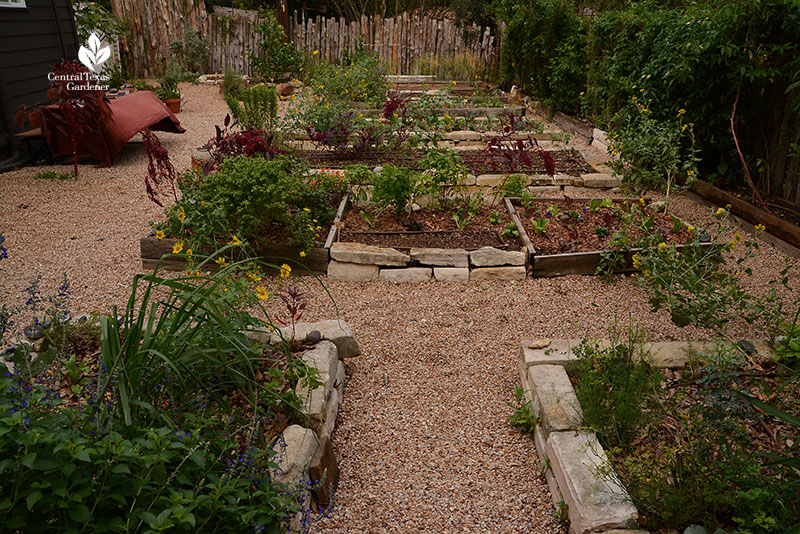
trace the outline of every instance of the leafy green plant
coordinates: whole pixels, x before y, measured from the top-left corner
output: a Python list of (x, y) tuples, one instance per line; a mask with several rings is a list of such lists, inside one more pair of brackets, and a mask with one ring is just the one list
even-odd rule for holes
[(265, 85), (253, 86), (255, 87), (241, 89), (241, 98), (231, 95), (226, 95), (225, 100), (234, 118), (238, 121), (241, 128), (245, 130), (265, 130), (270, 131), (274, 129), (278, 108), (278, 99), (274, 87)]
[(570, 522), (569, 513), (569, 507), (567, 503), (562, 500), (556, 503), (556, 509), (553, 513), (553, 516), (556, 521), (565, 528), (569, 526)]
[(496, 225), (501, 223), (502, 221), (502, 215), (500, 212), (496, 211), (492, 211), (492, 212), (489, 217), (489, 222)]
[(246, 86), (243, 77), (228, 67), (224, 73), (221, 85), (221, 90), (226, 100), (230, 97), (239, 101), (243, 99)]
[(256, 50), (250, 50), (249, 55), (250, 63), (254, 71), (264, 79), (274, 81), (288, 74), (298, 73), (305, 62), (305, 58), (302, 52), (296, 50), (292, 41), (285, 39), (285, 33), (283, 27), (278, 21), (275, 12), (271, 10), (263, 10), (258, 14), (261, 22), (256, 28), (256, 33), (261, 37)]
[(608, 208), (612, 207), (613, 203), (611, 199), (606, 197), (601, 199), (599, 198), (591, 199), (589, 205), (589, 209), (592, 213), (596, 213), (598, 211), (602, 208)]
[(372, 194), (372, 200), (380, 206), (392, 206), (397, 214), (401, 214), (405, 210), (410, 208), (414, 192), (419, 180), (419, 174), (404, 167), (398, 167), (391, 165), (385, 165), (380, 173), (375, 176), (374, 181), (374, 186)]
[(511, 174), (505, 181), (500, 192), (501, 196), (506, 197), (521, 197), (527, 190), (527, 185), (528, 177), (522, 174)]
[(458, 229), (463, 232), (467, 225), (471, 223), (471, 217), (470, 217), (459, 212), (457, 212), (452, 215), (452, 218), (456, 224)]
[(376, 53), (360, 45), (353, 53), (344, 58), (341, 65), (334, 64), (324, 61), (310, 65), (307, 85), (312, 88), (316, 97), (323, 102), (366, 102), (379, 107), (383, 104), (387, 92), (388, 86), (385, 76), (389, 72), (386, 64)]
[(602, 226), (598, 226), (594, 229), (593, 233), (598, 236), (601, 237), (608, 237), (610, 233), (609, 229), (606, 227)]
[(466, 190), (465, 184), (468, 172), (467, 168), (454, 151), (447, 149), (430, 148), (421, 163), (424, 172), (420, 178), (419, 195), (432, 195), (442, 201), (445, 190), (463, 194)]
[(57, 173), (53, 171), (40, 171), (34, 175), (34, 179), (49, 180), (59, 180), (59, 181), (72, 179), (74, 177), (71, 172)]
[(506, 237), (519, 237), (519, 232), (514, 222), (509, 222), (501, 232), (501, 236)]
[(596, 432), (601, 443), (606, 448), (617, 447), (628, 449), (633, 430), (641, 424), (645, 415), (644, 409), (658, 390), (661, 376), (658, 370), (649, 363), (647, 353), (642, 349), (643, 332), (632, 326), (628, 331), (626, 340), (620, 340), (617, 332), (612, 328), (610, 345), (606, 347), (584, 340), (575, 351), (579, 359), (575, 375), (577, 379), (575, 391), (582, 410), (585, 424)]
[(233, 234), (246, 241), (270, 233), (285, 236), (285, 243), (307, 252), (316, 240), (323, 224), (330, 222), (335, 214), (335, 207), (332, 203), (330, 178), (319, 174), (314, 182), (309, 183), (304, 179), (305, 167), (285, 156), (269, 160), (262, 158), (237, 156), (224, 159), (218, 171), (201, 179), (189, 172), (181, 182), (182, 197), (180, 203), (166, 208), (167, 222), (160, 228), (168, 235), (182, 238), (184, 247), (198, 251), (204, 248), (213, 249), (229, 241)]
[(541, 217), (537, 219), (532, 219), (531, 221), (534, 231), (536, 235), (542, 235), (546, 232), (546, 228), (549, 223), (549, 219)]
[(178, 59), (181, 63), (184, 69), (192, 78), (196, 78), (199, 74), (203, 74), (207, 72), (210, 58), (210, 46), (211, 42), (209, 37), (205, 35), (201, 36), (201, 32), (193, 29), (187, 26), (184, 32), (184, 39), (171, 42), (169, 48), (172, 57)]
[(181, 76), (179, 68), (176, 63), (171, 61), (168, 65), (163, 75), (158, 80), (159, 86), (156, 90), (156, 95), (163, 101), (182, 98), (178, 85), (181, 80)]
[(612, 161), (612, 167), (618, 173), (624, 175), (624, 180), (640, 191), (666, 190), (665, 214), (671, 194), (679, 178), (691, 185), (697, 178), (696, 165), (699, 159), (695, 145), (694, 127), (685, 120), (685, 110), (681, 109), (673, 120), (660, 120), (653, 118), (651, 109), (644, 103), (633, 97), (627, 112), (627, 121), (625, 126), (612, 131), (612, 143), (608, 147), (612, 155), (619, 155), (619, 159)]
[(535, 415), (530, 401), (525, 400), (525, 393), (522, 387), (518, 386), (515, 389), (513, 402), (506, 402), (507, 406), (513, 410), (509, 417), (510, 424), (522, 432), (534, 434), (536, 426), (539, 422), (539, 418)]

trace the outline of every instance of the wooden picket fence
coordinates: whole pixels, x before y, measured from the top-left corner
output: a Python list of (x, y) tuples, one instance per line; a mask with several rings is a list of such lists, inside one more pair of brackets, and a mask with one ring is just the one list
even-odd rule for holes
[(303, 19), (295, 12), (292, 34), (296, 48), (312, 53), (317, 50), (322, 58), (331, 61), (341, 61), (346, 53), (352, 53), (359, 42), (388, 61), (397, 74), (419, 74), (423, 66), (431, 60), (439, 61), (443, 58), (471, 57), (475, 64), (479, 64), (485, 69), (490, 69), (499, 59), (500, 41), (489, 29), (473, 25), (466, 28), (460, 28), (450, 20), (439, 20), (407, 13), (391, 18), (384, 18), (378, 15), (364, 16), (359, 20), (350, 22), (340, 19), (322, 17)]
[[(483, 68), (494, 66), (499, 59), (500, 41), (489, 29), (472, 26), (462, 30), (449, 20), (439, 20), (407, 13), (393, 18), (384, 18), (377, 15), (350, 22), (333, 18), (305, 18), (296, 11), (288, 26), (297, 49), (312, 53), (317, 49), (321, 58), (341, 62), (346, 52), (354, 52), (357, 42), (362, 43), (388, 61), (397, 74), (418, 74), (425, 60), (434, 64), (445, 58), (453, 59), (464, 58)], [(211, 43), (210, 72), (224, 72), (228, 67), (241, 74), (252, 74), (249, 59), (249, 51), (256, 50), (260, 38), (255, 29), (260, 22), (257, 12), (216, 6), (214, 13), (206, 13), (203, 2), (195, 0), (111, 0), (112, 11), (119, 18), (128, 22), (131, 32), (120, 44), (126, 67), (134, 76), (154, 77), (161, 73), (169, 53), (169, 43), (182, 38), (187, 27), (209, 37)]]

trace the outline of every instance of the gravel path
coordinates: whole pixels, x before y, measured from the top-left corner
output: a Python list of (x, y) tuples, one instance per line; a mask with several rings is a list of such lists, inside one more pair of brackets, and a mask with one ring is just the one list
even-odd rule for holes
[[(551, 517), (552, 503), (531, 438), (513, 431), (508, 422), (512, 392), (519, 382), (516, 349), (525, 338), (602, 336), (615, 320), (624, 325), (634, 316), (655, 340), (709, 338), (708, 331), (673, 326), (665, 313), (650, 314), (645, 294), (626, 276), (609, 285), (592, 276), (507, 282), (429, 283), (399, 286), (380, 283), (325, 282), (337, 305), (333, 306), (318, 286), (314, 288), (308, 319), (331, 318), (338, 312), (353, 327), (364, 353), (346, 364), (348, 381), (333, 440), (342, 473), (333, 517), (316, 522), (311, 530), (322, 533), (367, 532), (563, 532)], [(33, 179), (39, 170), (67, 171), (67, 167), (24, 168), (0, 175), (0, 233), (6, 234), (9, 259), (0, 263), (0, 296), (10, 306), (25, 301), (24, 288), (39, 274), (44, 290), (57, 287), (65, 271), (73, 285), (73, 313), (104, 311), (125, 302), (132, 276), (140, 270), (138, 238), (149, 231), (148, 220), (160, 218), (162, 210), (146, 199), (143, 182), (146, 160), (141, 144), (129, 144), (110, 170), (82, 165), (80, 178), (60, 183)], [(179, 117), (188, 131), (184, 135), (159, 134), (179, 170), (189, 164), (190, 150), (206, 141), (227, 110), (215, 87), (183, 85), (188, 102)], [(782, 266), (782, 254), (767, 244), (753, 265), (755, 275), (748, 285), (763, 292)], [(688, 198), (675, 199), (675, 214), (695, 224), (711, 221), (710, 210)], [(731, 325), (732, 335), (760, 335), (743, 324)]]

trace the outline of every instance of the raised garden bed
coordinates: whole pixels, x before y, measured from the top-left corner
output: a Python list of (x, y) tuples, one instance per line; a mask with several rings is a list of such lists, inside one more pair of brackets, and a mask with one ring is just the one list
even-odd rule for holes
[[(300, 254), (300, 250), (290, 247), (271, 244), (263, 245), (253, 244), (253, 254), (260, 257), (266, 262), (278, 265), (289, 262), (297, 274), (323, 274), (327, 272), (329, 257), (329, 249), (336, 232), (336, 224), (340, 221), (348, 201), (346, 195), (341, 201), (334, 220), (320, 235), (328, 236), (324, 242), (317, 242), (303, 258)], [(159, 240), (154, 233), (140, 239), (140, 247), (143, 269), (151, 270), (158, 266), (163, 269), (174, 270), (182, 270), (186, 268), (186, 262), (184, 258), (172, 255), (173, 247), (178, 239), (165, 237)], [(210, 270), (216, 269), (216, 264), (210, 262), (205, 265)]]
[[(622, 227), (620, 219), (613, 215), (613, 210), (621, 205), (621, 201), (614, 201), (610, 207), (600, 207), (593, 213), (590, 207), (591, 199), (537, 198), (528, 207), (522, 206), (519, 199), (506, 199), (508, 209), (513, 210), (516, 215), (515, 221), (528, 251), (534, 277), (548, 277), (579, 274), (596, 274), (605, 246), (614, 232)], [(690, 237), (685, 222), (680, 232), (674, 232), (672, 216), (656, 213), (655, 217), (656, 227), (663, 233), (665, 242), (677, 244), (678, 251)], [(626, 260), (622, 266), (615, 268), (614, 273), (633, 272), (632, 256), (640, 250), (634, 249), (624, 254)], [(547, 220), (544, 232), (537, 235), (534, 220)], [(547, 214), (552, 207), (556, 207), (555, 213)]]
[[(683, 529), (687, 523), (707, 523), (708, 517), (698, 517), (675, 502), (667, 503), (663, 494), (654, 494), (647, 510), (634, 507), (632, 500), (618, 473), (621, 465), (633, 470), (633, 478), (638, 484), (675, 485), (674, 492), (690, 478), (718, 477), (724, 463), (729, 470), (731, 461), (720, 449), (719, 456), (702, 445), (686, 444), (702, 439), (726, 441), (723, 448), (728, 446), (726, 431), (714, 437), (685, 435), (686, 428), (698, 423), (697, 409), (706, 410), (713, 405), (707, 391), (720, 387), (720, 382), (710, 382), (708, 376), (716, 371), (703, 367), (702, 359), (692, 360), (694, 353), (711, 355), (720, 348), (715, 342), (659, 342), (642, 344), (643, 353), (654, 368), (661, 368), (652, 375), (662, 381), (655, 406), (643, 416), (642, 422), (630, 439), (630, 449), (615, 450), (610, 460), (594, 432), (587, 429), (587, 406), (579, 403), (575, 388), (580, 362), (579, 340), (537, 339), (523, 342), (519, 352), (522, 387), (533, 414), (538, 418), (533, 437), (555, 503), (568, 512), (571, 533), (608, 532), (638, 528), (637, 523), (657, 528), (667, 526)], [(780, 377), (771, 345), (762, 340), (739, 341), (740, 346), (750, 346), (750, 355), (741, 358), (741, 371), (736, 376), (734, 385), (784, 409), (792, 403), (777, 396), (788, 376)], [(786, 454), (794, 445), (779, 438), (793, 435), (793, 428), (776, 417), (766, 423), (759, 414), (741, 418), (744, 431), (751, 441), (751, 450), (769, 454)], [(717, 521), (728, 523), (741, 514), (736, 510), (721, 506), (716, 494), (687, 495), (687, 501), (703, 498), (705, 507), (695, 507), (699, 514), (712, 512)], [(671, 458), (679, 458), (671, 480), (666, 474), (641, 471), (652, 461), (669, 462)], [(593, 350), (604, 351), (613, 346), (609, 340), (599, 340)], [(727, 425), (718, 414), (708, 425)], [(768, 516), (779, 511), (771, 503), (764, 508)], [(603, 357), (591, 352), (583, 355), (593, 361)], [(663, 525), (665, 517), (672, 517), (678, 524)], [(727, 408), (735, 413), (735, 399), (730, 399)], [(653, 525), (654, 515), (663, 516), (660, 525)], [(643, 461), (625, 459), (639, 453)], [(730, 487), (713, 486), (727, 491), (730, 502)], [(762, 470), (770, 460), (761, 460)], [(728, 472), (721, 476), (735, 477), (734, 473)], [(748, 510), (743, 500), (741, 511)], [(727, 378), (727, 387), (735, 387)], [(645, 490), (638, 498), (650, 494)], [(717, 408), (723, 405), (719, 396)], [(703, 488), (708, 491), (713, 482)]]
[(494, 208), (484, 205), (465, 227), (459, 228), (453, 217), (454, 210), (442, 210), (431, 207), (421, 209), (410, 214), (389, 212), (375, 214), (352, 207), (346, 210), (341, 223), (336, 225), (334, 241), (330, 249), (331, 259), (328, 272), (328, 277), (357, 281), (382, 279), (397, 282), (423, 281), (432, 278), (449, 281), (464, 281), (472, 279), (520, 279), (525, 277), (527, 260), (524, 246), (518, 235), (514, 235), (516, 226), (501, 204)]
[[(313, 167), (340, 167), (353, 164), (361, 164), (372, 167), (390, 164), (407, 167), (414, 170), (421, 170), (420, 162), (425, 156), (424, 152), (416, 150), (401, 152), (393, 152), (381, 150), (334, 152), (336, 151), (297, 150), (295, 155)], [(555, 162), (556, 173), (576, 176), (587, 173), (591, 173), (595, 171), (577, 150), (548, 150)], [(473, 175), (502, 172), (506, 170), (506, 161), (499, 153), (491, 160), (495, 162), (494, 166), (487, 160), (486, 152), (481, 150), (465, 150), (458, 153), (461, 160), (468, 168)], [(544, 164), (539, 156), (531, 155), (532, 165), (520, 165), (514, 172), (533, 174), (547, 174)]]

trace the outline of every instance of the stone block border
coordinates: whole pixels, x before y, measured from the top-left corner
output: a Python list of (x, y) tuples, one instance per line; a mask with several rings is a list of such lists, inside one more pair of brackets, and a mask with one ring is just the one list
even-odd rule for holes
[[(578, 358), (572, 350), (582, 342), (577, 339), (537, 339), (522, 342), (518, 353), (520, 375), (525, 396), (539, 420), (534, 433), (534, 443), (545, 470), (545, 477), (550, 488), (554, 503), (563, 501), (567, 505), (570, 522), (569, 534), (609, 533), (648, 534), (642, 530), (634, 530), (637, 512), (624, 488), (616, 480), (600, 479), (596, 476), (598, 468), (607, 463), (607, 456), (594, 434), (583, 427), (582, 412), (568, 375), (574, 368)], [(687, 365), (691, 352), (704, 352), (714, 348), (715, 342), (701, 341), (697, 342), (657, 342), (644, 344), (655, 366), (663, 368), (679, 368)], [(768, 343), (758, 340), (751, 340), (759, 353), (772, 356)], [(600, 347), (609, 346), (609, 340), (598, 340)]]
[[(330, 441), (340, 404), (343, 399), (345, 379), (344, 359), (358, 356), (361, 352), (351, 328), (342, 320), (326, 320), (314, 323), (299, 323), (295, 325), (294, 334), (295, 339), (317, 340), (313, 347), (301, 356), (307, 365), (317, 370), (322, 384), (312, 390), (298, 384), (295, 391), (303, 403), (302, 410), (308, 417), (304, 425), (296, 424), (287, 427), (278, 439), (278, 454), (275, 460), (278, 466), (273, 473), (273, 481), (285, 484), (289, 489), (306, 487), (309, 482), (318, 486), (313, 492), (322, 506), (328, 506), (338, 482), (339, 470)], [(292, 338), (292, 327), (285, 327), (276, 332), (254, 330), (246, 332), (248, 337), (261, 342), (276, 343)], [(301, 510), (292, 520), (290, 525), (291, 531), (300, 531), (303, 516), (309, 512), (311, 504), (311, 495), (307, 493), (301, 501)]]

